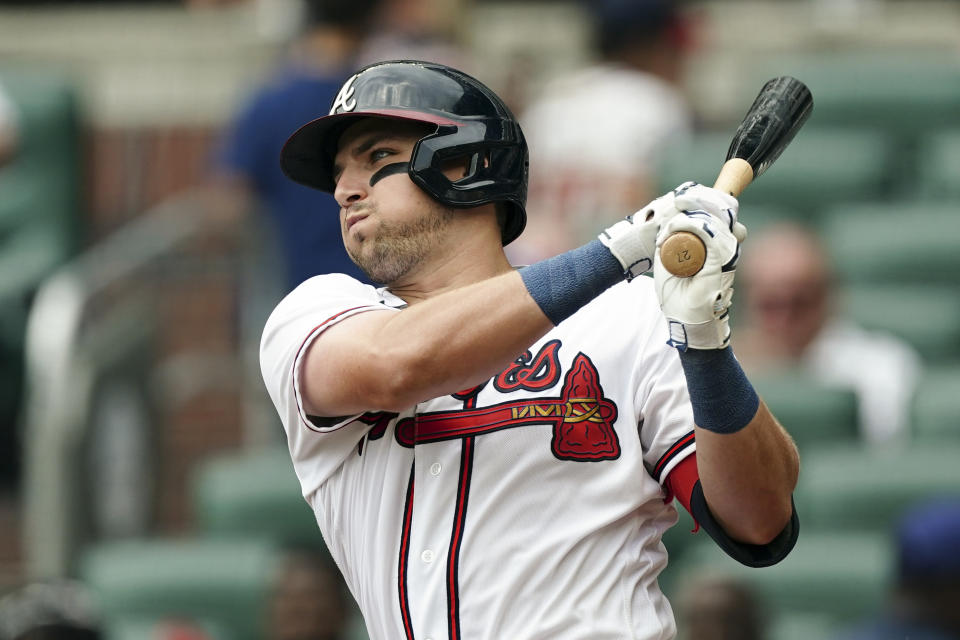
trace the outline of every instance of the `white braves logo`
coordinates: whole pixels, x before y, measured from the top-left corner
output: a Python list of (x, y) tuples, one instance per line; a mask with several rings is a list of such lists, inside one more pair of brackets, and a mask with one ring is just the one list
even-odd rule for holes
[(338, 106), (344, 112), (349, 112), (354, 110), (356, 106), (356, 101), (353, 97), (355, 93), (355, 89), (353, 84), (357, 77), (356, 73), (346, 81), (337, 95), (329, 112), (331, 115), (337, 112)]

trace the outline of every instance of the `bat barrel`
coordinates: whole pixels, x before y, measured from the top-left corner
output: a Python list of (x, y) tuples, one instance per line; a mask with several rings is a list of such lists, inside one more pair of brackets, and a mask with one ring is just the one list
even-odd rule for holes
[[(804, 83), (790, 76), (779, 76), (764, 84), (734, 135), (725, 160), (714, 187), (736, 197), (757, 177), (761, 175), (780, 155), (810, 115), (813, 105), (812, 95)], [(701, 270), (706, 258), (706, 249), (702, 241), (693, 233), (679, 232), (666, 239), (661, 246), (660, 258), (666, 269), (677, 277), (690, 277)]]
[(803, 82), (790, 76), (782, 76), (770, 80), (763, 86), (734, 135), (725, 159), (742, 158), (753, 168), (753, 178), (758, 177), (777, 159), (810, 115), (813, 105), (812, 94)]

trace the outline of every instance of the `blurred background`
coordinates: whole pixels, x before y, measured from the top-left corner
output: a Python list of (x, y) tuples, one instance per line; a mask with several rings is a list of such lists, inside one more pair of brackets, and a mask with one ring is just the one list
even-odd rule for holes
[[(366, 638), (362, 625), (330, 562), (287, 457), (282, 429), (263, 389), (257, 359), (260, 330), (270, 310), (290, 288), (312, 274), (349, 268), (325, 197), (283, 180), (276, 163), (279, 147), (298, 125), (325, 113), (341, 81), (359, 64), (387, 58), (421, 58), (452, 64), (482, 79), (507, 100), (529, 137), (532, 159), (528, 231), (509, 249), (512, 260), (525, 263), (581, 244), (603, 227), (688, 178), (712, 185), (734, 130), (765, 80), (786, 73), (806, 81), (815, 98), (814, 114), (782, 157), (741, 197), (741, 217), (750, 229), (735, 302), (734, 347), (758, 388), (799, 444), (803, 466), (796, 496), (803, 532), (794, 554), (775, 568), (740, 572), (684, 515), (665, 540), (672, 560), (660, 583), (677, 606), (681, 636), (689, 638), (830, 638), (886, 609), (905, 577), (899, 523), (919, 503), (960, 498), (960, 4), (953, 0), (599, 0), (595, 2), (508, 0), (175, 0), (148, 2), (0, 0), (0, 599), (0, 638)], [(758, 621), (755, 635), (712, 635), (694, 622), (705, 575), (712, 593), (747, 595), (706, 600), (729, 619)], [(39, 623), (82, 635), (23, 635)], [(960, 549), (956, 527), (942, 549)], [(955, 565), (946, 584), (960, 584)]]

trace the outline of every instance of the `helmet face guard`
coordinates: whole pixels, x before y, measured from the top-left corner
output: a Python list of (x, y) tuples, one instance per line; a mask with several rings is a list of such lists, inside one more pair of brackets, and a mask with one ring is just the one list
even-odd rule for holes
[[(435, 200), (450, 207), (465, 208), (500, 202), (506, 203), (508, 213), (502, 236), (504, 246), (520, 235), (526, 223), (525, 205), (527, 189), (528, 163), (527, 147), (519, 124), (499, 97), (477, 80), (463, 73), (440, 64), (415, 61), (389, 61), (367, 66), (346, 81), (333, 103), (329, 114), (304, 125), (289, 138), (281, 154), (281, 167), (286, 175), (298, 183), (332, 193), (334, 189), (332, 166), (339, 138), (345, 129), (359, 118), (374, 117), (414, 121), (436, 125), (436, 129), (419, 140), (414, 146), (407, 171), (411, 179)], [(466, 177), (451, 181), (441, 170), (453, 159), (462, 160), (468, 169)]]

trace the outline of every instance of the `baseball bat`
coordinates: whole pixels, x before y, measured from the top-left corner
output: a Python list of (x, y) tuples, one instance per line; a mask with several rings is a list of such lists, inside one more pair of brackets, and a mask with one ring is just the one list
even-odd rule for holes
[[(813, 107), (812, 95), (804, 83), (790, 76), (782, 76), (766, 81), (735, 133), (714, 187), (737, 198), (749, 184), (763, 173), (780, 155), (809, 116)], [(706, 259), (706, 248), (698, 236), (688, 232), (676, 232), (665, 240), (661, 247), (661, 261), (670, 273), (679, 277), (689, 277), (700, 271)]]

